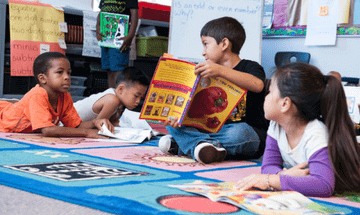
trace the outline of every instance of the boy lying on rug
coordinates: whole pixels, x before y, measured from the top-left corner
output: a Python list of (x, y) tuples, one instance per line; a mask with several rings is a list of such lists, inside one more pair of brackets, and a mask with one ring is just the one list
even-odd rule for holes
[[(48, 52), (40, 55), (35, 59), (33, 66), (34, 77), (38, 84), (27, 93), (23, 97), (20, 101), (14, 104), (6, 101), (0, 101), (0, 131), (5, 132), (21, 133), (40, 132), (45, 136), (61, 137), (76, 137), (99, 138), (107, 138), (98, 134), (98, 129), (101, 130), (104, 123), (112, 133), (115, 129), (108, 119), (96, 119), (89, 121), (82, 121), (73, 106), (73, 102), (71, 96), (68, 92), (71, 84), (71, 80), (70, 76), (71, 72), (70, 63), (66, 56), (57, 52)], [(61, 121), (64, 127), (58, 126)]]
[(82, 100), (75, 102), (74, 106), (78, 113), (81, 119), (86, 121), (89, 120), (105, 118), (105, 119), (109, 119), (111, 123), (115, 126), (119, 126), (119, 119), (125, 107), (130, 110), (134, 109), (139, 105), (141, 100), (145, 95), (148, 87), (150, 83), (149, 79), (145, 73), (135, 67), (126, 67), (116, 78), (116, 88), (110, 88), (104, 91), (90, 96)]

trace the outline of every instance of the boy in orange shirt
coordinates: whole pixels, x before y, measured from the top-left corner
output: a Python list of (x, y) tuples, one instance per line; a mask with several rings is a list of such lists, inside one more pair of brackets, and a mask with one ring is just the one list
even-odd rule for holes
[[(68, 92), (71, 82), (70, 76), (71, 72), (70, 63), (64, 54), (56, 52), (48, 52), (40, 55), (35, 59), (33, 66), (34, 77), (38, 84), (27, 93), (23, 97), (20, 101), (14, 104), (4, 101), (0, 101), (0, 131), (5, 132), (27, 133), (32, 132), (40, 132), (45, 136), (79, 137), (98, 138), (105, 138), (97, 133), (99, 128), (99, 131), (104, 123), (113, 133), (113, 125), (106, 119), (95, 119), (91, 121), (82, 121), (73, 106), (73, 102), (71, 96)], [(57, 126), (61, 120), (65, 127)]]

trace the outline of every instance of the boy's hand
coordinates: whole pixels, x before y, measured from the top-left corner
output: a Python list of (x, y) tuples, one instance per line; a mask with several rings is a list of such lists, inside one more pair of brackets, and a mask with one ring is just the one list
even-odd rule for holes
[(93, 120), (94, 128), (95, 126), (98, 130), (103, 131), (102, 127), (105, 123), (105, 125), (109, 130), (112, 133), (114, 133), (114, 127), (112, 123), (109, 123), (111, 122), (107, 119), (95, 119)]
[(99, 41), (103, 41), (103, 37), (105, 37), (105, 35), (101, 33), (100, 32), (100, 26), (98, 25), (96, 25), (96, 39)]
[(120, 51), (123, 52), (127, 52), (129, 49), (130, 48), (133, 37), (133, 36), (128, 35), (119, 39), (124, 41), (123, 42), (123, 43), (121, 47), (120, 46)]
[(200, 63), (195, 66), (195, 75), (199, 75), (202, 77), (203, 77), (207, 78), (220, 76), (220, 65), (213, 62), (209, 60), (208, 61)]
[(98, 132), (98, 130), (96, 129), (86, 129), (88, 130), (86, 134), (86, 138), (101, 139), (108, 139), (109, 137), (103, 135), (99, 135)]
[(166, 126), (170, 125), (170, 126), (174, 128), (178, 128), (180, 127), (178, 123), (178, 119), (177, 117), (175, 118), (170, 118), (170, 117), (165, 121), (164, 121), (163, 125)]

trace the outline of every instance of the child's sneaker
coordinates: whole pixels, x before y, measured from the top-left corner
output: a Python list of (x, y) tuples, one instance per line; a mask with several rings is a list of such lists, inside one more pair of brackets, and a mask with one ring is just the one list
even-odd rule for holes
[(172, 136), (168, 134), (160, 138), (158, 146), (161, 151), (165, 154), (170, 154), (177, 155), (178, 153), (178, 148), (179, 148), (175, 141), (172, 137)]
[(194, 155), (196, 160), (204, 164), (208, 164), (216, 162), (220, 162), (224, 160), (226, 156), (227, 153), (225, 149), (221, 147), (217, 147), (212, 144), (205, 142), (198, 144), (195, 148)]

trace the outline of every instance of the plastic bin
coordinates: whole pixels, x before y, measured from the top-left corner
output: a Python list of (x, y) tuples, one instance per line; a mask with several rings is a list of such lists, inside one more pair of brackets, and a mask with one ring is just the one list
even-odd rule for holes
[(87, 78), (87, 77), (76, 76), (72, 76), (71, 79), (71, 85), (74, 86), (84, 86), (84, 83)]
[(158, 36), (154, 37), (138, 37), (136, 38), (137, 52), (137, 56), (144, 57), (160, 57), (165, 53), (167, 52), (168, 42), (168, 37), (161, 36)]
[(84, 92), (87, 87), (83, 86), (72, 86), (70, 87), (68, 92), (69, 92), (71, 96), (83, 96), (84, 94)]

